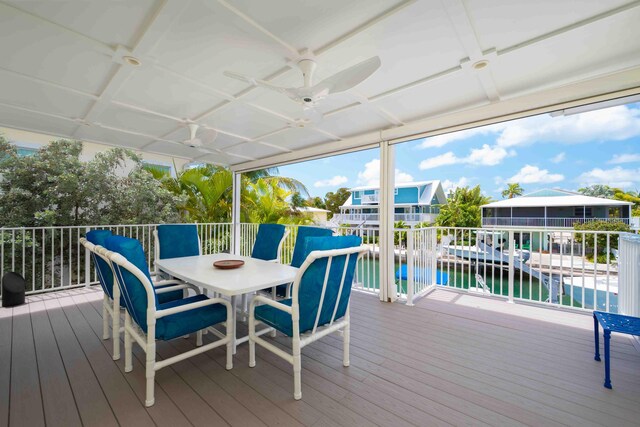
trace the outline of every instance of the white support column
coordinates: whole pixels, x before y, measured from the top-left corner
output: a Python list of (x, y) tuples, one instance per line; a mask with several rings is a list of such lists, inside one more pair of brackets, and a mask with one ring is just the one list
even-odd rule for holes
[(393, 225), (394, 213), (394, 191), (395, 185), (394, 178), (395, 164), (394, 147), (384, 140), (380, 146), (380, 203), (379, 207), (380, 221), (380, 237), (379, 241), (380, 247), (380, 300), (387, 302), (392, 302), (397, 299), (397, 295), (395, 282), (394, 259), (394, 229)]
[(236, 255), (240, 254), (241, 237), (240, 222), (241, 196), (241, 173), (234, 172), (233, 175), (232, 200), (232, 253)]

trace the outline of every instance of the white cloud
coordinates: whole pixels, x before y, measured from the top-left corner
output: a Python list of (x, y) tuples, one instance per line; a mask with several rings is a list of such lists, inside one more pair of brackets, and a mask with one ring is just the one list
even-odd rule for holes
[(616, 154), (612, 157), (613, 158), (607, 162), (610, 164), (620, 164), (627, 163), (640, 162), (640, 154)]
[(506, 181), (510, 183), (531, 184), (540, 183), (548, 184), (558, 182), (564, 180), (564, 176), (561, 174), (554, 174), (545, 169), (539, 169), (537, 166), (525, 165), (519, 172)]
[(509, 125), (506, 123), (500, 123), (491, 125), (468, 129), (460, 131), (439, 135), (432, 137), (425, 138), (419, 147), (422, 148), (430, 148), (441, 147), (453, 142), (468, 139), (478, 135), (486, 135), (500, 132)]
[(313, 186), (317, 188), (322, 187), (335, 187), (339, 186), (348, 182), (348, 178), (344, 176), (339, 176), (340, 175), (328, 179), (316, 181)]
[(450, 192), (448, 191), (454, 190), (454, 191), (458, 188), (468, 186), (470, 182), (470, 180), (469, 179), (465, 177), (461, 177), (458, 181), (452, 181), (447, 179), (447, 180), (442, 181), (442, 182), (443, 189), (446, 195)]
[(468, 156), (464, 157), (458, 157), (451, 151), (440, 155), (423, 160), (419, 165), (420, 170), (424, 170), (444, 166), (456, 164), (469, 164), (477, 166), (494, 166), (501, 163), (507, 157), (515, 155), (513, 150), (508, 151), (504, 147), (492, 146), (485, 144), (480, 148), (471, 149)]
[(460, 163), (461, 159), (456, 157), (452, 151), (433, 157), (424, 160), (420, 162), (419, 167), (422, 170), (431, 169), (436, 167), (450, 165)]
[(550, 159), (551, 163), (557, 163), (555, 164), (563, 162), (565, 160), (566, 156), (565, 152), (562, 152), (558, 154)]
[[(380, 186), (380, 159), (374, 159), (364, 165), (364, 170), (358, 173), (358, 183), (362, 185), (371, 186)], [(414, 180), (412, 175), (395, 168), (395, 183), (402, 183), (411, 182)]]
[(547, 115), (541, 115), (512, 122), (503, 130), (497, 140), (497, 144), (503, 147), (514, 147), (533, 143), (548, 142), (568, 143), (572, 144), (602, 141), (623, 140), (640, 135), (640, 110), (629, 108), (625, 106), (618, 106), (569, 116), (551, 117)]
[(546, 115), (540, 115), (523, 119), (450, 133), (427, 138), (420, 144), (419, 148), (428, 148), (441, 147), (453, 142), (469, 139), (475, 136), (497, 134), (496, 142), (499, 147), (513, 147), (544, 142), (551, 142), (575, 144), (601, 141), (624, 140), (640, 135), (640, 109), (623, 106), (617, 106), (610, 108), (592, 111), (576, 115), (553, 117)]
[(578, 182), (582, 185), (586, 185), (603, 184), (615, 187), (626, 188), (631, 187), (640, 182), (640, 169), (625, 169), (620, 166), (605, 170), (600, 168), (595, 168), (590, 171), (582, 173), (576, 180)]

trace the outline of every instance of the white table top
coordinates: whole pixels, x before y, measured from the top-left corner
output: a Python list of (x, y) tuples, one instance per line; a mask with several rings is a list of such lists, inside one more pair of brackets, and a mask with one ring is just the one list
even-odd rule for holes
[[(172, 276), (198, 286), (229, 296), (236, 296), (268, 288), (279, 285), (293, 282), (298, 270), (297, 268), (274, 262), (265, 261), (249, 257), (226, 254), (206, 255), (156, 260), (157, 267)], [(224, 270), (213, 267), (213, 261), (239, 259), (245, 262), (244, 266), (234, 269)]]

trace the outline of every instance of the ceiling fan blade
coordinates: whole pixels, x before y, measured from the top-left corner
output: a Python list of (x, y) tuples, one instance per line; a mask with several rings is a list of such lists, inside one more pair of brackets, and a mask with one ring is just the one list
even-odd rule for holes
[(203, 128), (199, 135), (199, 139), (201, 140), (203, 145), (208, 145), (212, 143), (217, 137), (219, 133), (215, 130), (213, 129)]
[(303, 107), (303, 113), (306, 119), (310, 121), (312, 124), (316, 124), (322, 121), (322, 120), (324, 116), (323, 115), (317, 108), (304, 106), (306, 107)]
[(293, 99), (296, 100), (296, 94), (294, 88), (287, 88), (275, 85), (269, 82), (244, 75), (228, 71), (224, 71), (225, 76), (257, 86), (278, 92), (284, 94)]
[(337, 73), (327, 78), (312, 87), (312, 92), (319, 96), (342, 92), (350, 89), (354, 87), (365, 80), (375, 72), (381, 65), (381, 61), (379, 57), (375, 56)]

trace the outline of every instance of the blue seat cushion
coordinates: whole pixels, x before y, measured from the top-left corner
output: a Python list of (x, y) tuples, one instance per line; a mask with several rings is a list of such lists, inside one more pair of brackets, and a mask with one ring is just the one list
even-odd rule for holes
[[(106, 294), (113, 300), (113, 273), (110, 267), (104, 259), (92, 253), (92, 257), (100, 284)], [(98, 230), (93, 230), (86, 233), (86, 240), (95, 245), (106, 247), (106, 241), (113, 233), (109, 230), (100, 229)]]
[(330, 237), (333, 233), (331, 229), (305, 226), (298, 226), (297, 235), (290, 265), (299, 269), (309, 252), (305, 252), (305, 240), (309, 237)]
[[(221, 304), (214, 304), (199, 308), (178, 313), (158, 319), (156, 325), (156, 339), (168, 340), (189, 334), (213, 325), (226, 321), (227, 315), (227, 311), (225, 306)], [(191, 303), (207, 300), (209, 298), (204, 295), (197, 295), (159, 305), (158, 311)]]
[[(352, 254), (349, 259), (343, 288), (338, 301), (338, 294), (347, 256), (333, 257), (332, 264), (325, 292), (325, 296), (318, 323), (319, 327), (331, 322), (335, 305), (338, 305), (336, 312), (335, 320), (342, 318), (346, 312), (348, 305), (358, 255)], [(298, 291), (298, 300), (300, 312), (300, 334), (313, 329), (318, 312), (320, 300), (328, 259), (322, 258), (313, 262), (306, 270), (301, 280)], [(304, 253), (305, 259), (312, 251), (338, 249), (360, 246), (361, 238), (357, 236), (333, 236), (331, 237), (306, 237)], [(255, 317), (272, 327), (289, 336), (293, 335), (291, 315), (268, 305), (264, 305), (255, 308)], [(280, 303), (291, 306), (292, 299), (280, 301)]]
[(284, 225), (276, 224), (260, 224), (254, 245), (252, 251), (251, 257), (268, 261), (278, 259), (278, 250), (280, 242), (284, 235), (286, 230)]
[(197, 227), (195, 224), (165, 224), (157, 226), (158, 239), (159, 243), (159, 259), (175, 258), (200, 255), (200, 246)]
[[(292, 318), (290, 314), (267, 304), (255, 307), (255, 318), (274, 328), (288, 336), (293, 337), (293, 331)], [(292, 306), (292, 299), (278, 301), (278, 302), (288, 306)]]

